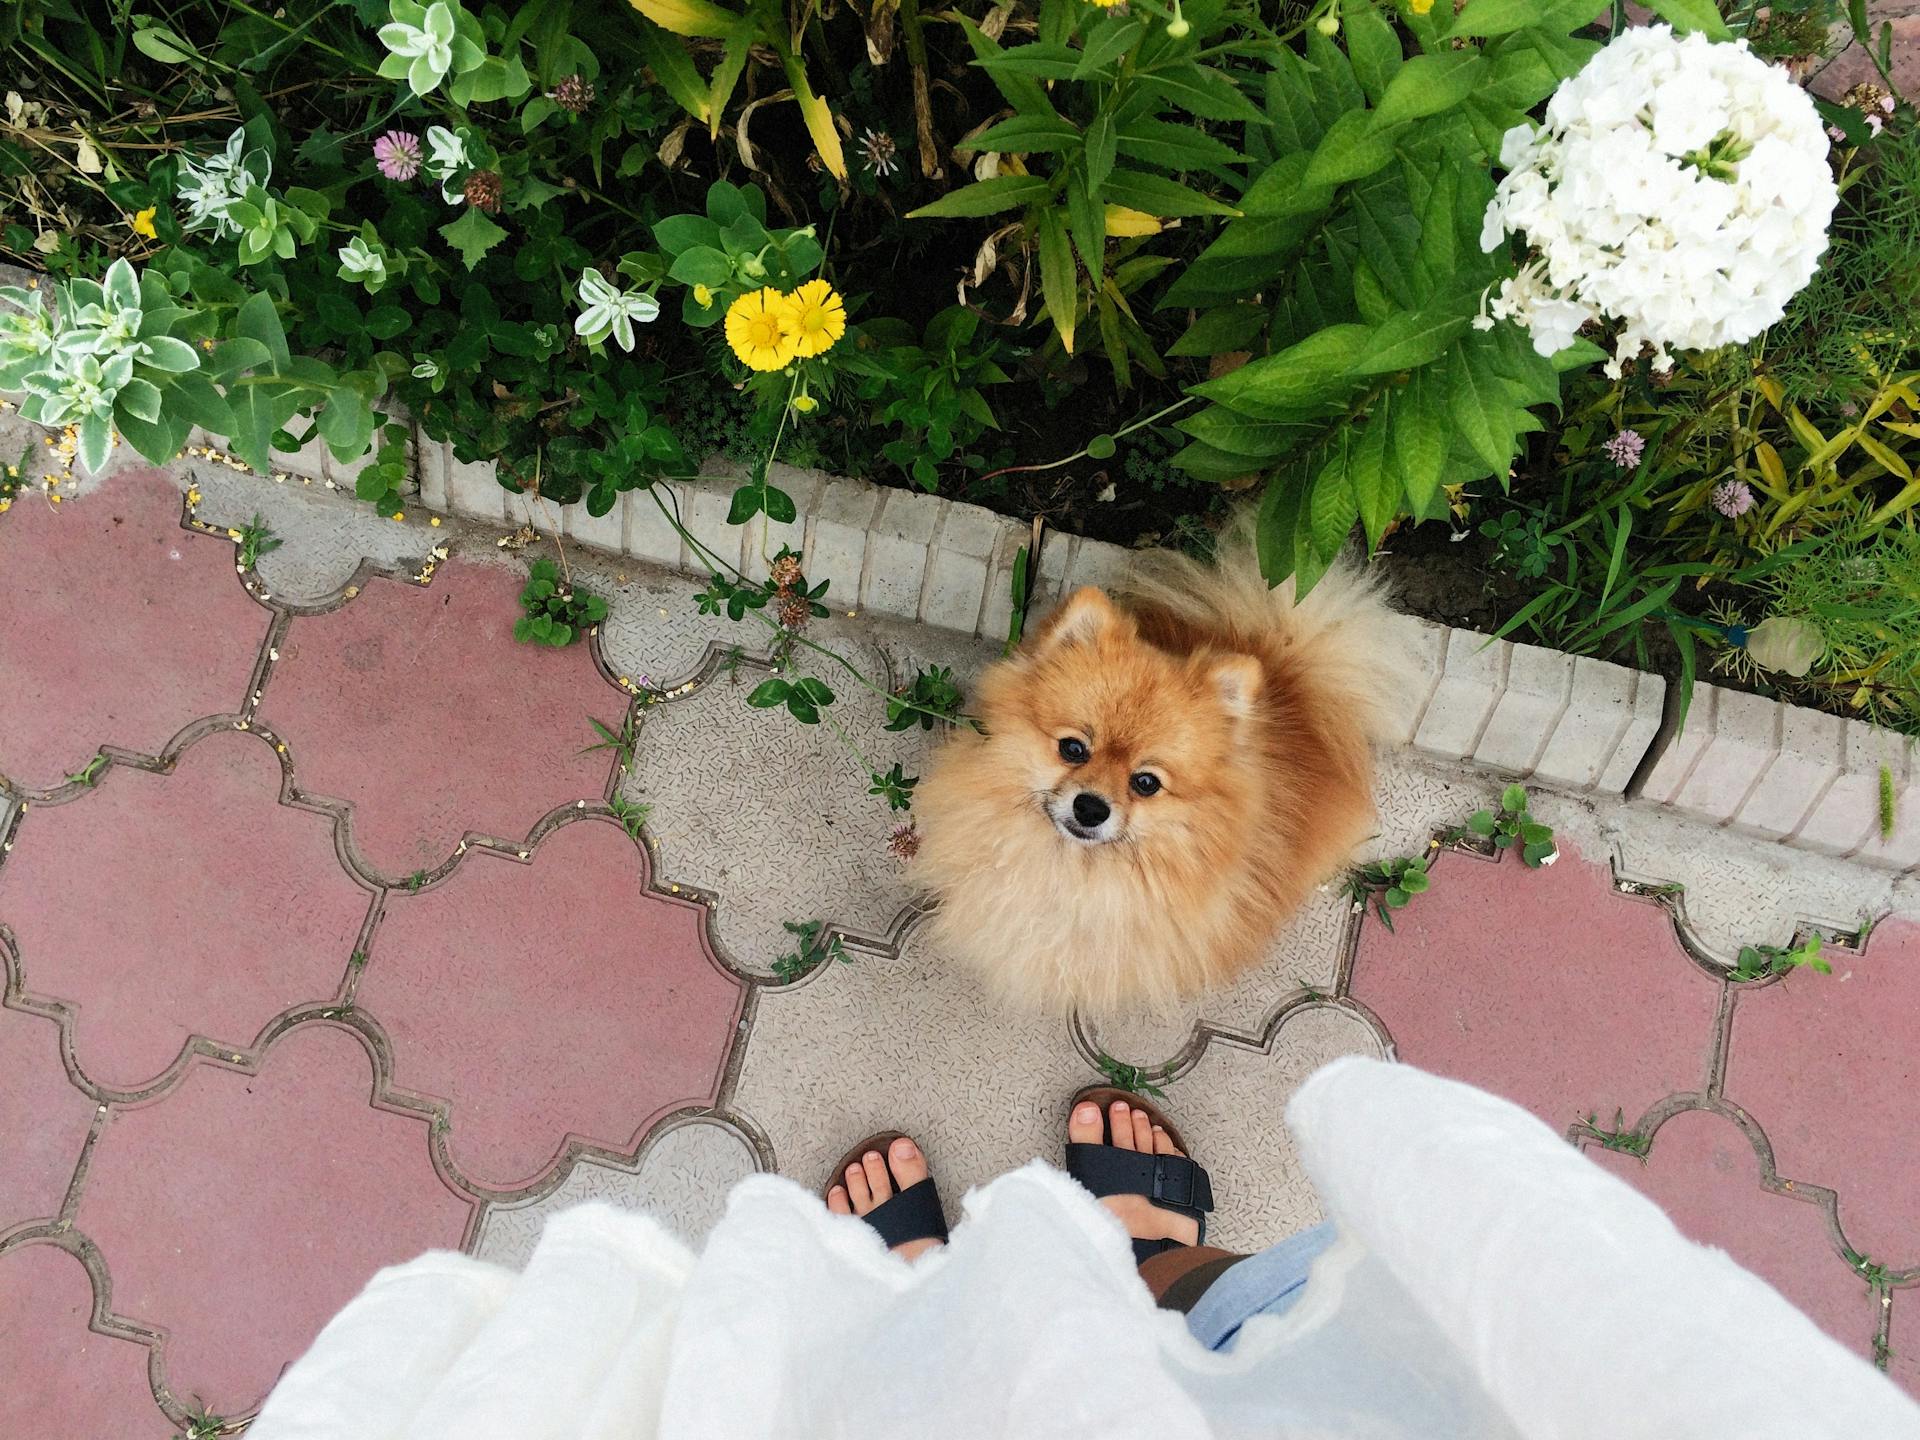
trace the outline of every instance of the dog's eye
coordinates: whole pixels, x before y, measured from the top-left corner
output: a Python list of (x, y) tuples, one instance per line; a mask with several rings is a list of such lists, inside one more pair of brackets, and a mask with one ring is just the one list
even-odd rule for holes
[(1069, 736), (1061, 739), (1058, 743), (1058, 750), (1062, 759), (1073, 765), (1085, 764), (1091, 753), (1085, 742), (1075, 737)]
[(1143, 797), (1149, 797), (1159, 792), (1162, 787), (1160, 779), (1154, 774), (1147, 772), (1137, 772), (1130, 777), (1130, 786), (1134, 793)]

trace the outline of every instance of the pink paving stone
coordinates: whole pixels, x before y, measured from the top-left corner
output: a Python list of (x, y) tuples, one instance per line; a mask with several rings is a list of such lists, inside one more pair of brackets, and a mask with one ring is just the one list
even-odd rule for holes
[(521, 840), (541, 817), (562, 804), (602, 795), (608, 766), (606, 752), (579, 753), (594, 740), (588, 717), (618, 722), (625, 697), (598, 676), (586, 641), (564, 649), (515, 643), (511, 633), (523, 580), (500, 568), (455, 561), (442, 566), (429, 589), (378, 579), (341, 610), (294, 620), (264, 698), (262, 717), (291, 745), (300, 792), (352, 803), (352, 840), (365, 861), (391, 880), (440, 865), (467, 831)]
[(589, 819), (562, 826), (542, 840), (529, 865), (473, 850), (444, 882), (390, 899), (357, 994), (357, 1004), (384, 1027), (393, 1044), (395, 1088), (451, 1101), (450, 1148), (454, 1162), (471, 1182), (498, 1190), (526, 1186), (549, 1169), (571, 1133), (602, 1149), (631, 1154), (657, 1119), (682, 1106), (715, 1103), (745, 988), (714, 959), (706, 938), (704, 905), (647, 892), (648, 871), (640, 849), (613, 823)]
[(1836, 1252), (1821, 1207), (1762, 1189), (1759, 1158), (1738, 1125), (1708, 1110), (1690, 1110), (1673, 1115), (1656, 1133), (1647, 1162), (1589, 1145), (1586, 1155), (1655, 1200), (1689, 1239), (1725, 1250), (1736, 1262), (1765, 1279), (1830, 1335), (1853, 1351), (1870, 1356), (1879, 1317), (1879, 1302)]
[(1617, 1106), (1631, 1120), (1664, 1096), (1703, 1088), (1720, 986), (1686, 959), (1664, 910), (1613, 891), (1607, 864), (1583, 862), (1563, 840), (1560, 861), (1531, 871), (1510, 857), (1495, 865), (1457, 852), (1442, 854), (1432, 866), (1433, 887), (1396, 914), (1392, 934), (1369, 913), (1358, 940), (1351, 991), (1386, 1024), (1402, 1060), (1508, 1096), (1559, 1130), (1592, 1112), (1611, 1119)]
[(0, 1158), (0, 1235), (24, 1221), (50, 1219), (57, 1214), (84, 1146), (95, 1108), (92, 1100), (71, 1084), (60, 1059), (58, 1026), (53, 1020), (8, 1009), (0, 1009)]
[(134, 1091), (159, 1078), (196, 1032), (229, 1049), (248, 1049), (270, 1019), (294, 1003), (330, 1000), (340, 985), (371, 899), (339, 866), (328, 817), (279, 805), (281, 767), (272, 746), (256, 735), (224, 730), (188, 746), (169, 776), (120, 767), (109, 771), (96, 790), (68, 804), (30, 809), (0, 870), (0, 916), (14, 932), (26, 991), (72, 1005), (75, 1056), (86, 1078), (108, 1090)]
[(444, 1185), (432, 1167), (427, 1121), (371, 1106), (372, 1061), (359, 1039), (344, 1028), (318, 1021), (296, 1027), (273, 1042), (257, 1077), (195, 1059), (177, 1088), (160, 1101), (115, 1110), (95, 1150), (74, 1226), (97, 1243), (111, 1275), (114, 1314), (166, 1332), (162, 1353), (167, 1387), (175, 1395), (228, 1417), (256, 1409), (284, 1366), (304, 1350), (327, 1320), (379, 1269), (427, 1250), (460, 1246), (470, 1208)]
[(136, 470), (113, 475), (98, 491), (54, 508), (36, 496), (23, 496), (0, 520), (0, 573), (6, 576), (7, 594), (0, 616), (0, 772), (23, 788), (49, 789), (85, 764), (102, 743), (155, 755), (191, 720), (241, 710), (270, 615), (246, 595), (235, 572), (231, 544), (181, 528), (181, 493), (159, 472)]
[(1832, 976), (1798, 972), (1775, 984), (1738, 994), (1733, 1016), (1724, 1096), (1753, 1116), (1771, 1139), (1779, 1176), (1829, 1187), (1837, 1191), (1839, 1222), (1852, 1247), (1895, 1270), (1920, 1266), (1920, 1182), (1916, 1181), (1916, 1155), (1920, 1155), (1920, 1110), (1913, 1099), (1920, 1084), (1920, 925), (1891, 920), (1874, 929), (1865, 955), (1831, 954)]
[(30, 1244), (0, 1256), (0, 1436), (84, 1437), (88, 1440), (169, 1440), (178, 1434), (158, 1406), (148, 1384), (148, 1350), (141, 1344), (89, 1331), (94, 1293), (81, 1260), (50, 1244)]

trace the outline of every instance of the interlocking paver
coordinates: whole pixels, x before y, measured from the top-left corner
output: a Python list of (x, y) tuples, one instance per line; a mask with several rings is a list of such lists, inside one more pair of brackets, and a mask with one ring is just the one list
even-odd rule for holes
[(148, 1348), (136, 1342), (93, 1332), (88, 1328), (94, 1300), (90, 1279), (80, 1260), (54, 1244), (29, 1244), (0, 1255), (0, 1433), (14, 1438), (38, 1435), (85, 1437), (89, 1440), (173, 1440), (179, 1433), (160, 1410), (148, 1386)]
[(1655, 904), (1616, 893), (1607, 864), (1582, 860), (1563, 838), (1561, 858), (1553, 866), (1530, 871), (1510, 856), (1493, 865), (1471, 856), (1444, 853), (1432, 865), (1432, 888), (1396, 914), (1394, 933), (1370, 917), (1359, 935), (1351, 991), (1385, 1023), (1401, 1059), (1515, 1099), (1559, 1130), (1591, 1112), (1610, 1117), (1618, 1106), (1632, 1120), (1665, 1095), (1703, 1088), (1721, 983), (1701, 972), (1682, 952), (1667, 914)]
[(114, 474), (94, 495), (55, 508), (36, 495), (23, 496), (0, 520), (0, 572), (6, 576), (7, 598), (0, 611), (0, 783), (31, 791), (56, 788), (105, 744), (155, 756), (189, 723), (204, 716), (240, 712), (249, 698), (249, 681), (271, 617), (242, 589), (229, 543), (181, 528), (182, 492), (158, 471), (130, 470)]
[(605, 752), (579, 753), (594, 738), (587, 717), (619, 718), (622, 694), (600, 679), (585, 641), (564, 649), (513, 642), (522, 579), (502, 567), (455, 560), (442, 566), (429, 589), (379, 578), (341, 609), (292, 621), (262, 705), (262, 720), (291, 747), (301, 794), (350, 804), (350, 842), (369, 869), (391, 881), (443, 864), (468, 831), (519, 841), (547, 812), (580, 798), (598, 798), (609, 768)]
[(676, 1108), (709, 1105), (716, 1099), (745, 988), (713, 958), (705, 939), (705, 905), (647, 891), (648, 870), (640, 848), (612, 821), (590, 817), (547, 833), (527, 863), (472, 849), (449, 877), (415, 894), (394, 894), (376, 936), (356, 1000), (393, 1042), (396, 1087), (451, 1102), (450, 1148), (456, 1166), (474, 1184), (504, 1190), (526, 1186), (548, 1171), (570, 1134), (606, 1151), (631, 1154), (652, 1124)]
[(1868, 1352), (1879, 1320), (1879, 1301), (1840, 1258), (1829, 1235), (1825, 1210), (1815, 1203), (1762, 1189), (1760, 1160), (1749, 1139), (1733, 1121), (1709, 1110), (1684, 1110), (1666, 1120), (1656, 1132), (1646, 1161), (1591, 1145), (1587, 1155), (1656, 1201), (1688, 1238), (1726, 1250), (1739, 1263), (1760, 1275), (1836, 1339), (1858, 1354)]
[(53, 1020), (0, 1007), (0, 1156), (0, 1236), (26, 1221), (51, 1219), (57, 1214), (83, 1148), (93, 1118), (94, 1102), (70, 1084), (60, 1058), (58, 1027)]
[(171, 775), (117, 766), (77, 803), (31, 809), (17, 831), (13, 852), (0, 863), (0, 917), (15, 933), (25, 992), (69, 1007), (76, 1061), (89, 1081), (108, 1091), (133, 1092), (161, 1078), (195, 1033), (229, 1050), (248, 1049), (272, 1017), (296, 1003), (324, 1001), (336, 994), (371, 899), (337, 864), (330, 818), (278, 804), (282, 770), (273, 746), (256, 735), (228, 730), (211, 734), (186, 748)]
[(280, 1371), (377, 1269), (432, 1249), (460, 1245), (471, 1207), (440, 1180), (430, 1160), (427, 1117), (368, 1107), (374, 1069), (361, 1038), (324, 1020), (298, 1026), (272, 1042), (255, 1076), (195, 1059), (177, 1087), (162, 1100), (113, 1112), (95, 1149), (74, 1224), (97, 1244), (111, 1277), (114, 1314), (167, 1332), (161, 1350), (165, 1383), (174, 1396), (230, 1417), (256, 1408)]
[(1743, 987), (1734, 1006), (1724, 1095), (1760, 1122), (1772, 1144), (1780, 1176), (1837, 1190), (1839, 1222), (1853, 1248), (1896, 1270), (1920, 1265), (1920, 1184), (1915, 1184), (1914, 1157), (1920, 1150), (1920, 1115), (1912, 1100), (1920, 1081), (1920, 925), (1894, 920), (1875, 929), (1864, 954), (1829, 952), (1833, 975), (1799, 971), (1765, 987)]

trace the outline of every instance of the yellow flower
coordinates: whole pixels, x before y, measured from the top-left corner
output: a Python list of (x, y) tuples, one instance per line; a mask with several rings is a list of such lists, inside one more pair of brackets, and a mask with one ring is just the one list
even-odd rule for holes
[(713, 295), (710, 288), (702, 284), (696, 284), (693, 288), (693, 297), (696, 303), (703, 308), (711, 307), (713, 301)]
[(1091, 0), (1098, 8), (1107, 9), (1113, 9), (1125, 3), (1125, 0)]
[(795, 337), (796, 352), (803, 357), (817, 356), (831, 348), (845, 333), (846, 324), (843, 298), (824, 280), (815, 279), (801, 286), (785, 298), (787, 322)]
[(1144, 212), (1114, 204), (1107, 204), (1104, 208), (1104, 224), (1105, 234), (1110, 237), (1125, 237), (1148, 236), (1159, 233), (1164, 227), (1158, 218)]
[(1409, 8), (1414, 15), (1426, 15), (1433, 9), (1433, 0), (1409, 0)]
[(794, 397), (791, 403), (794, 410), (801, 414), (810, 414), (817, 408), (818, 402), (811, 394), (799, 394)]
[(153, 222), (158, 207), (150, 207), (137, 211), (130, 223), (135, 234), (150, 239), (157, 239), (157, 234)]
[(788, 313), (787, 298), (771, 286), (739, 297), (729, 307), (725, 321), (726, 338), (735, 355), (751, 369), (762, 371), (782, 370), (799, 352)]

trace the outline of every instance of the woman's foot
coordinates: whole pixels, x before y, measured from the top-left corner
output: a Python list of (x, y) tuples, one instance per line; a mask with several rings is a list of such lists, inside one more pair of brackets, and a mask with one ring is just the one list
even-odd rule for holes
[[(826, 1199), (830, 1211), (839, 1214), (864, 1217), (899, 1192), (927, 1178), (930, 1171), (924, 1156), (912, 1140), (902, 1135), (891, 1143), (885, 1156), (871, 1149), (856, 1163), (847, 1166), (843, 1182), (832, 1186)], [(893, 1246), (893, 1252), (910, 1261), (944, 1242), (936, 1238), (924, 1238)]]
[[(1081, 1101), (1070, 1113), (1068, 1140), (1076, 1144), (1107, 1144), (1123, 1150), (1172, 1155), (1182, 1154), (1162, 1127), (1154, 1125), (1146, 1112), (1117, 1099), (1109, 1105), (1104, 1124), (1101, 1108), (1090, 1101)], [(1140, 1240), (1169, 1239), (1183, 1245), (1195, 1245), (1200, 1234), (1196, 1219), (1157, 1206), (1142, 1195), (1109, 1195), (1099, 1201), (1118, 1217), (1132, 1238)]]

